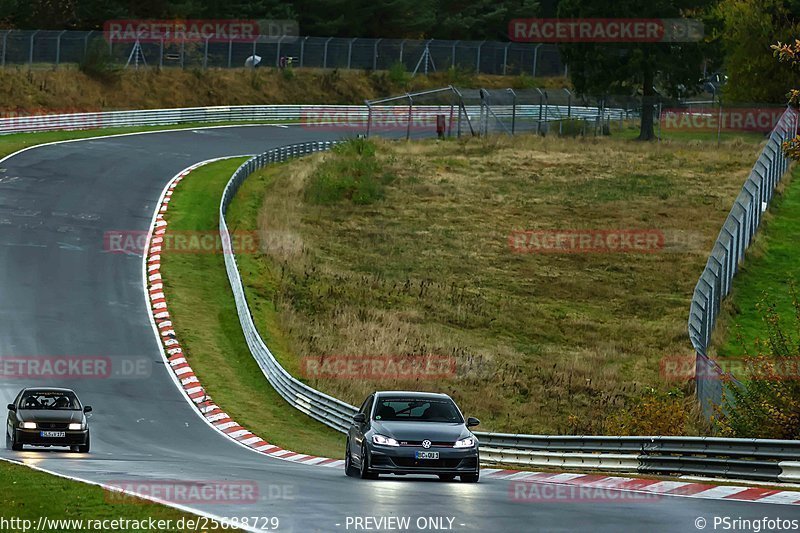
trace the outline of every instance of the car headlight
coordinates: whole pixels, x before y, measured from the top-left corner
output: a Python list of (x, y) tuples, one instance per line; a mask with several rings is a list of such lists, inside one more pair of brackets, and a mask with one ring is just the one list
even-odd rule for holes
[(377, 434), (373, 435), (373, 443), (375, 444), (387, 446), (399, 446), (398, 441), (392, 438)]
[(37, 427), (36, 423), (34, 422), (23, 422), (22, 421), (21, 426), (23, 429), (36, 429)]
[(68, 427), (69, 430), (79, 430), (83, 429), (83, 427), (82, 423), (70, 423)]
[(463, 439), (459, 440), (454, 444), (454, 448), (466, 448), (473, 447), (475, 444), (475, 439), (472, 437), (468, 437)]

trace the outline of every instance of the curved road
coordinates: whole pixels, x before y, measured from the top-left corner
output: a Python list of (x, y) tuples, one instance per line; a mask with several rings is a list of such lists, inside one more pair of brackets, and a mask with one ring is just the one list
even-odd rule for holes
[[(340, 469), (300, 465), (274, 459), (249, 451), (216, 433), (193, 411), (166, 371), (150, 323), (143, 290), (141, 256), (105, 253), (102, 236), (106, 230), (147, 230), (162, 188), (173, 175), (195, 162), (213, 157), (259, 153), (274, 146), (337, 136), (299, 128), (263, 126), (189, 130), (81, 141), (34, 148), (6, 160), (0, 167), (0, 356), (30, 357), (110, 355), (116, 368), (124, 361), (147, 361), (149, 377), (47, 382), (77, 388), (84, 402), (94, 406), (92, 454), (85, 458), (58, 451), (0, 451), (1, 455), (71, 476), (101, 482), (147, 482), (176, 480), (244, 482), (258, 484), (258, 503), (203, 503), (188, 506), (219, 516), (277, 516), (281, 531), (354, 531), (346, 517), (411, 517), (411, 530), (417, 530), (417, 517), (451, 517), (453, 531), (619, 530), (695, 531), (696, 517), (712, 517), (800, 519), (799, 507), (673, 497), (632, 501), (624, 499), (587, 502), (519, 503), (511, 498), (509, 481), (490, 480), (469, 484), (395, 478), (367, 481), (346, 478)], [(0, 380), (0, 406), (4, 406), (27, 381)]]

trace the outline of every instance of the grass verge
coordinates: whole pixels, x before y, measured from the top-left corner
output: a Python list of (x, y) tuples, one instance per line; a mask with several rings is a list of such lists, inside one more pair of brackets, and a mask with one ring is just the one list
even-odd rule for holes
[[(340, 457), (344, 446), (344, 437), (289, 406), (272, 388), (250, 353), (243, 335), (221, 254), (167, 252), (162, 252), (162, 273), (175, 331), (194, 371), (212, 398), (237, 422), (269, 442), (294, 451), (329, 457)], [(169, 231), (194, 232), (215, 234), (218, 230), (218, 208), (223, 189), (233, 172), (244, 159), (237, 158), (207, 165), (197, 169), (178, 186), (168, 211)], [(236, 202), (230, 209), (230, 227), (233, 232), (249, 229), (240, 223), (247, 205)], [(265, 334), (265, 341), (273, 350), (275, 338)], [(242, 260), (247, 261), (248, 255), (240, 255)], [(247, 181), (245, 190), (252, 185)]]
[[(0, 460), (0, 487), (2, 487), (2, 506), (0, 510), (0, 518), (11, 519), (30, 520), (33, 525), (30, 530), (37, 524), (40, 517), (46, 517), (51, 520), (109, 520), (122, 519), (147, 521), (151, 518), (155, 520), (171, 520), (173, 525), (160, 531), (179, 533), (187, 529), (177, 527), (176, 522), (181, 519), (197, 519), (195, 515), (184, 513), (175, 509), (132, 497), (114, 495), (100, 487), (66, 479)], [(86, 531), (86, 527), (79, 527), (63, 523), (43, 529), (47, 531), (71, 532)], [(12, 529), (24, 530), (20, 527)]]
[(723, 305), (723, 311), (714, 339), (720, 356), (742, 356), (748, 353), (754, 355), (764, 351), (754, 346), (757, 340), (766, 340), (766, 329), (763, 320), (764, 313), (756, 308), (761, 301), (774, 305), (777, 315), (788, 318), (796, 313), (788, 283), (800, 280), (800, 256), (796, 246), (800, 239), (800, 167), (795, 166), (786, 180), (780, 185), (752, 245), (733, 282), (731, 293)]

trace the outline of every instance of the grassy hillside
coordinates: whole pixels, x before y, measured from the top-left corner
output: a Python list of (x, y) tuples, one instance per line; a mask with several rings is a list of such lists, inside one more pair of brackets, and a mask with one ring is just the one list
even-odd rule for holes
[(90, 77), (74, 67), (55, 70), (29, 70), (25, 68), (0, 68), (0, 113), (15, 110), (40, 111), (122, 109), (258, 104), (343, 103), (363, 103), (364, 99), (400, 94), (410, 90), (433, 88), (454, 84), (464, 87), (512, 88), (537, 87), (563, 87), (568, 85), (564, 78), (536, 79), (527, 76), (495, 76), (466, 74), (459, 71), (451, 71), (413, 78), (403, 72), (296, 69), (285, 71), (269, 68), (251, 70), (239, 69), (162, 69), (123, 70)]
[[(240, 212), (237, 229), (259, 228), (262, 238), (262, 254), (239, 257), (253, 312), (264, 337), (287, 368), (301, 376), (305, 357), (401, 357), (430, 354), (456, 359), (455, 373), (444, 379), (371, 379), (349, 376), (307, 379), (312, 385), (352, 403), (359, 403), (370, 390), (385, 388), (440, 390), (453, 394), (469, 414), (483, 419), (482, 429), (534, 433), (700, 433), (686, 384), (666, 379), (659, 371), (661, 360), (693, 353), (685, 332), (690, 296), (714, 239), (759, 150), (759, 142), (750, 138), (726, 141), (717, 149), (697, 140), (643, 144), (613, 138), (565, 139), (524, 136), (441, 142), (377, 143), (376, 151), (368, 147), (309, 158), (261, 171), (237, 197)], [(516, 230), (576, 230), (654, 230), (665, 238), (654, 253), (514, 253), (508, 238)]]

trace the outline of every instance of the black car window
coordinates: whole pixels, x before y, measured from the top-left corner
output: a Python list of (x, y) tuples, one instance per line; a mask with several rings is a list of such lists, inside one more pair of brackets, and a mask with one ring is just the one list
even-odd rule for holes
[(446, 399), (430, 399), (396, 398), (379, 398), (374, 419), (381, 421), (408, 421), (431, 422), (463, 423), (463, 419), (452, 400)]
[(368, 418), (374, 402), (374, 396), (372, 395), (366, 399), (360, 411), (360, 412), (365, 414)]
[(81, 406), (75, 394), (70, 392), (56, 391), (29, 391), (24, 393), (19, 403), (20, 409), (43, 410), (80, 410)]

